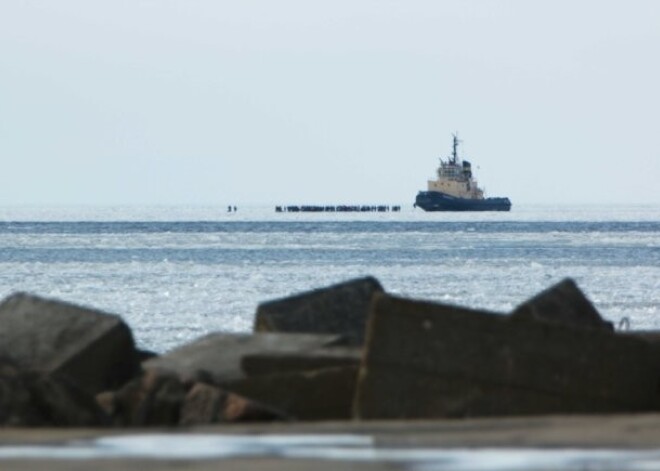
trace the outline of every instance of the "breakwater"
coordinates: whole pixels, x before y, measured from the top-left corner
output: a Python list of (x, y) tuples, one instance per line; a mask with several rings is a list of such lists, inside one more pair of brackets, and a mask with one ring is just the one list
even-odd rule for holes
[(0, 426), (27, 427), (163, 427), (245, 422), (406, 420), (581, 413), (658, 412), (657, 373), (660, 367), (657, 332), (621, 332), (602, 317), (572, 279), (567, 279), (526, 300), (507, 315), (396, 296), (386, 292), (376, 278), (364, 277), (258, 304), (252, 333), (214, 332), (160, 355), (136, 348), (130, 327), (118, 316), (81, 306), (18, 292), (0, 303)]
[(401, 205), (357, 205), (293, 205), (279, 206), (279, 205), (275, 207), (275, 212), (356, 212), (400, 212), (401, 208)]

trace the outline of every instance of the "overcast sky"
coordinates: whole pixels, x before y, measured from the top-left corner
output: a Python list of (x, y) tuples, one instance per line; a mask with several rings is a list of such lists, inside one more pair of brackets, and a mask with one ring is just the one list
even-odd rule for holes
[(0, 205), (84, 204), (113, 205), (177, 204), (412, 203), (442, 158), (451, 152), (451, 133), (457, 131), (463, 142), (461, 149), (489, 196), (509, 196), (514, 203), (660, 203), (660, 0), (443, 1), (179, 0), (1, 0), (0, 7)]

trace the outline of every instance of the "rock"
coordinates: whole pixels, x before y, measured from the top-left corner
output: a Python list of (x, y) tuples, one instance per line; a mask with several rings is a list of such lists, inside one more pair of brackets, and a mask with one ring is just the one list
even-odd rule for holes
[(114, 391), (106, 391), (99, 393), (95, 396), (95, 400), (97, 404), (107, 417), (112, 418), (115, 414), (115, 396), (116, 396)]
[(361, 368), (356, 397), (355, 411), (357, 418), (370, 419), (451, 417), (561, 413), (660, 411), (657, 387), (660, 377), (660, 357), (650, 343), (641, 338), (616, 334), (604, 329), (587, 329), (570, 324), (547, 322), (521, 316), (517, 318), (447, 305), (407, 300), (382, 294), (375, 297), (365, 354)]
[(163, 355), (149, 360), (143, 363), (144, 369), (165, 371), (173, 373), (187, 381), (195, 381), (200, 380), (221, 386), (227, 382), (239, 379), (245, 376), (241, 366), (243, 357), (259, 353), (292, 352), (302, 352), (332, 345), (340, 341), (341, 337), (337, 335), (295, 334), (266, 333), (248, 334), (213, 333), (208, 335)]
[(263, 403), (282, 411), (293, 418), (300, 420), (346, 420), (351, 418), (358, 370), (358, 366), (344, 366), (308, 371), (289, 371), (284, 373), (251, 377), (236, 381), (226, 385), (227, 389), (253, 400)]
[(96, 404), (93, 397), (64, 378), (39, 372), (22, 370), (18, 365), (8, 358), (0, 358), (0, 426), (27, 427), (97, 427), (109, 424), (109, 419)]
[(283, 413), (230, 392), (225, 391), (219, 387), (199, 382), (193, 385), (186, 396), (182, 407), (180, 425), (194, 425), (220, 423), (249, 422), (265, 422), (288, 419)]
[(0, 354), (11, 357), (22, 367), (65, 376), (92, 394), (120, 386), (140, 371), (131, 330), (118, 316), (58, 301), (45, 299), (22, 293), (8, 296), (0, 305)]
[(572, 279), (565, 279), (555, 285), (533, 297), (516, 308), (511, 314), (514, 319), (521, 318), (531, 320), (542, 320), (552, 322), (568, 323), (577, 326), (610, 330), (614, 331), (612, 323), (604, 320)]
[(173, 426), (179, 423), (181, 406), (187, 393), (186, 388), (181, 380), (172, 374), (153, 371), (148, 371), (141, 377), (133, 380), (114, 393), (107, 393), (97, 396), (97, 400), (112, 417), (116, 425), (123, 426)]
[(261, 332), (297, 332), (327, 334), (344, 334), (348, 345), (363, 345), (366, 321), (372, 296), (376, 293), (383, 292), (383, 288), (375, 278), (367, 277), (349, 281), (331, 286), (260, 304), (256, 314), (254, 330)]
[(130, 427), (169, 426), (236, 422), (283, 420), (285, 416), (277, 411), (211, 385), (199, 382), (184, 382), (174, 374), (148, 370), (142, 377), (134, 380), (116, 392), (108, 392), (97, 395), (97, 401), (113, 418), (115, 425)]
[(262, 353), (246, 355), (242, 360), (242, 368), (247, 376), (254, 376), (278, 374), (296, 371), (306, 371), (345, 366), (359, 366), (362, 354), (362, 349), (357, 347), (350, 347), (336, 346), (301, 352), (282, 352)]

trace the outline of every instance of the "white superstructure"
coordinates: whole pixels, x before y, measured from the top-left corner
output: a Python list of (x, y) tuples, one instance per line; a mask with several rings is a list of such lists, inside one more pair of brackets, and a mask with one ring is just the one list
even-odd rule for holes
[(437, 180), (428, 180), (428, 191), (440, 192), (457, 198), (476, 199), (484, 199), (483, 190), (478, 187), (477, 181), (473, 179), (470, 162), (460, 159), (457, 154), (457, 148), (459, 141), (455, 133), (453, 136), (453, 150), (452, 155), (445, 160), (440, 159), (440, 165), (437, 170)]

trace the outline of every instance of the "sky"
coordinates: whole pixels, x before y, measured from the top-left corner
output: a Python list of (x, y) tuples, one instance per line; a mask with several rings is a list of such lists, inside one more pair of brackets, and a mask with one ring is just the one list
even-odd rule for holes
[(472, 163), (476, 176), (488, 196), (508, 196), (515, 204), (660, 204), (660, 2), (655, 0), (343, 0), (323, 1), (301, 0), (1, 0), (0, 11), (0, 205), (166, 205), (410, 203), (435, 172), (439, 159), (450, 155), (452, 132), (463, 140), (458, 152)]

